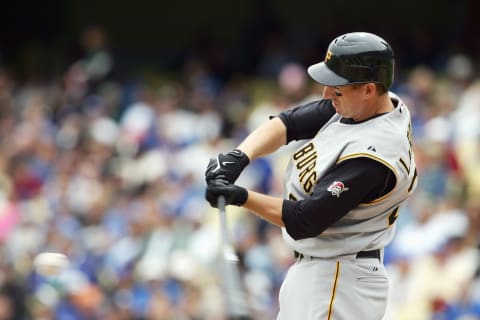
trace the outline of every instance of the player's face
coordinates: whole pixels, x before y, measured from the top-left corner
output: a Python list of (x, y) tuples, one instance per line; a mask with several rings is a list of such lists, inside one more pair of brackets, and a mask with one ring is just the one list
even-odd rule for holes
[(364, 112), (363, 107), (364, 96), (363, 95), (362, 85), (344, 85), (346, 86), (330, 87), (325, 85), (323, 96), (326, 99), (331, 99), (334, 107), (337, 113), (346, 118), (352, 118), (356, 120), (358, 119), (360, 115)]

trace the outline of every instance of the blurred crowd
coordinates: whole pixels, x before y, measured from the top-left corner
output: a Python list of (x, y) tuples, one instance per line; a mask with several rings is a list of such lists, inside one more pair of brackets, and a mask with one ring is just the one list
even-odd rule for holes
[[(105, 45), (103, 30), (93, 27), (83, 36), (84, 55), (53, 79), (20, 81), (8, 68), (0, 68), (0, 277), (0, 319), (51, 319), (72, 320), (89, 319), (216, 320), (225, 319), (220, 252), (221, 237), (218, 212), (204, 200), (204, 172), (210, 156), (233, 149), (255, 126), (283, 110), (321, 96), (322, 88), (309, 79), (301, 62), (272, 55), (268, 65), (259, 66), (257, 77), (233, 76), (226, 80), (218, 77), (203, 59), (188, 58), (177, 76), (157, 75), (126, 81), (114, 78), (115, 58)], [(385, 249), (385, 260), (391, 283), (387, 320), (450, 319), (480, 319), (480, 275), (478, 250), (480, 221), (480, 89), (475, 61), (463, 54), (454, 54), (434, 69), (424, 64), (398, 71), (393, 90), (403, 98), (412, 111), (415, 154), (419, 178), (418, 189), (396, 221), (397, 232), (393, 243)], [(255, 319), (274, 319), (277, 311), (277, 294), (286, 270), (294, 261), (293, 253), (283, 243), (279, 229), (236, 207), (227, 207), (230, 235), (239, 256), (243, 282)], [(281, 195), (284, 169), (294, 142), (271, 156), (253, 162), (240, 177), (238, 184), (275, 195)], [(66, 253), (70, 261), (69, 267), (57, 276), (40, 275), (32, 266), (34, 255), (45, 251)]]

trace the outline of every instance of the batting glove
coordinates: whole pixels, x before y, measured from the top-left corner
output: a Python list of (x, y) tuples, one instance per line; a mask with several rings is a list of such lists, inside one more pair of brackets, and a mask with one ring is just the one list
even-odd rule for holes
[(234, 183), (243, 170), (249, 163), (250, 161), (247, 155), (240, 150), (236, 149), (226, 154), (220, 154), (215, 158), (210, 159), (210, 161), (207, 167), (205, 174), (207, 185), (211, 181), (217, 179), (221, 179), (225, 180), (230, 183)]
[(221, 179), (212, 180), (208, 185), (206, 192), (206, 199), (212, 207), (217, 207), (218, 197), (223, 196), (225, 197), (227, 205), (234, 205), (239, 206), (243, 205), (246, 201), (248, 197), (248, 191), (244, 188), (236, 185), (230, 184), (225, 180)]

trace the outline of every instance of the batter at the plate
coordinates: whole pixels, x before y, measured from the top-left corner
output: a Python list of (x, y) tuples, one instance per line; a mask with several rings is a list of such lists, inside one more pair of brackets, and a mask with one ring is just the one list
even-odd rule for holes
[[(282, 228), (283, 237), (298, 259), (288, 270), (280, 291), (278, 320), (382, 319), (387, 305), (388, 282), (383, 263), (383, 249), (392, 239), (399, 209), (415, 189), (417, 182), (417, 172), (412, 149), (410, 115), (407, 107), (398, 96), (389, 91), (393, 81), (394, 53), (387, 41), (372, 33), (354, 32), (339, 36), (330, 43), (323, 61), (308, 67), (308, 73), (313, 79), (324, 86), (323, 99), (288, 109), (256, 129), (233, 151), (219, 155), (210, 161), (206, 173), (207, 186), (206, 197), (212, 206), (216, 206), (219, 195), (225, 196), (227, 203), (244, 207), (266, 220)], [(280, 198), (251, 191), (233, 183), (250, 161), (270, 153), (293, 140), (305, 141), (292, 155), (284, 179), (284, 197)]]

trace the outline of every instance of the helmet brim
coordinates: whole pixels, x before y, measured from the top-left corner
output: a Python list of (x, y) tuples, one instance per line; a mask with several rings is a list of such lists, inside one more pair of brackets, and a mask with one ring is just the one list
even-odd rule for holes
[(310, 66), (307, 71), (311, 78), (323, 85), (330, 86), (341, 86), (346, 85), (350, 82), (347, 79), (340, 76), (335, 73), (330, 69), (328, 67), (324, 62), (322, 62)]

